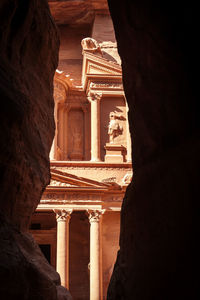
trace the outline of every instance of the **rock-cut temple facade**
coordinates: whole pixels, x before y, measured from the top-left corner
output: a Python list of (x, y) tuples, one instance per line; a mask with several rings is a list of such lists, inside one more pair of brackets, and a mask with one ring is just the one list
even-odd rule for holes
[(51, 179), (32, 218), (30, 230), (50, 264), (60, 273), (62, 285), (68, 288), (74, 300), (94, 300), (106, 299), (107, 288), (111, 275), (119, 246), (120, 214), (122, 202), (126, 188), (132, 178), (131, 155), (131, 146), (127, 114), (128, 109), (123, 89), (121, 65), (111, 20), (108, 12), (96, 12), (93, 22), (79, 25), (58, 24), (61, 43), (59, 57), (59, 65), (54, 77), (54, 100), (55, 135), (50, 154)]

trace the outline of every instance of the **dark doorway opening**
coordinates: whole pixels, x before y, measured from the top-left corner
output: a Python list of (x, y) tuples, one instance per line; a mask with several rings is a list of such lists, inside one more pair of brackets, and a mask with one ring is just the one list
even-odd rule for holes
[(49, 263), (51, 264), (51, 245), (49, 244), (40, 244), (39, 246), (42, 252)]

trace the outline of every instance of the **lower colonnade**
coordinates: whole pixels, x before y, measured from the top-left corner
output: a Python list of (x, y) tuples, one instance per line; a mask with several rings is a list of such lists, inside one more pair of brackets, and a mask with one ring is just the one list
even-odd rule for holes
[[(78, 163), (71, 169), (71, 163), (55, 162), (51, 169), (51, 182), (44, 192), (35, 213), (32, 218), (30, 226), (30, 230), (41, 249), (50, 263), (59, 272), (61, 279), (61, 284), (70, 291), (74, 300), (105, 300), (108, 286), (119, 247), (120, 215), (122, 201), (128, 184), (132, 175), (131, 163), (115, 164), (100, 163), (97, 165), (90, 162)], [(92, 179), (84, 177), (88, 173)], [(74, 174), (68, 173), (70, 171), (76, 173)], [(98, 177), (98, 181), (92, 177)]]
[[(90, 300), (98, 300), (102, 299), (101, 286), (102, 279), (101, 276), (101, 267), (100, 258), (101, 254), (100, 247), (100, 234), (101, 218), (105, 211), (105, 209), (86, 209), (85, 212), (87, 214), (90, 225), (90, 261), (89, 265), (90, 281)], [(61, 285), (69, 289), (69, 234), (69, 230), (70, 220), (73, 209), (66, 208), (58, 209), (52, 209), (56, 215), (57, 227), (57, 240), (56, 263), (56, 271), (60, 274), (61, 280)]]

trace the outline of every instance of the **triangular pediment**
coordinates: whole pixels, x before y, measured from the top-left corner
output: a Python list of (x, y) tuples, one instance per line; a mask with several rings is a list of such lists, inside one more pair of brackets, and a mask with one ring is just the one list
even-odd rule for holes
[(78, 187), (87, 188), (97, 188), (102, 189), (109, 188), (110, 186), (110, 184), (100, 182), (86, 178), (70, 174), (69, 173), (54, 169), (51, 169), (51, 179), (50, 183), (48, 187), (59, 187), (74, 188)]
[(102, 57), (99, 55), (91, 53), (84, 53), (83, 58), (82, 79), (82, 84), (85, 90), (89, 80), (89, 78), (94, 77), (96, 81), (101, 80), (103, 75), (105, 83), (108, 79), (108, 83), (112, 77), (116, 81), (122, 81), (122, 70), (120, 65), (119, 64)]
[(105, 75), (105, 74), (112, 75), (122, 75), (122, 72), (121, 67), (119, 64), (102, 57), (99, 55), (98, 55), (91, 53), (86, 53), (84, 54), (83, 65), (83, 77), (86, 75), (90, 75), (94, 74)]

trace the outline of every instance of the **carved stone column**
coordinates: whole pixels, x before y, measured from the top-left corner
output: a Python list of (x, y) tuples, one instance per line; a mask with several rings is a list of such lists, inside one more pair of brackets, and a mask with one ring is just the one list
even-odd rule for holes
[(100, 266), (100, 218), (104, 212), (104, 210), (88, 210), (90, 226), (90, 300), (100, 300), (101, 298), (101, 285)]
[(60, 275), (61, 279), (61, 283), (64, 287), (69, 288), (69, 224), (70, 216), (72, 212), (72, 210), (68, 210), (62, 209), (60, 210), (53, 210), (56, 214), (57, 224), (57, 256), (56, 269), (57, 271)]
[(91, 160), (94, 161), (100, 161), (100, 100), (102, 96), (102, 93), (96, 93), (90, 92), (88, 98), (91, 104)]

